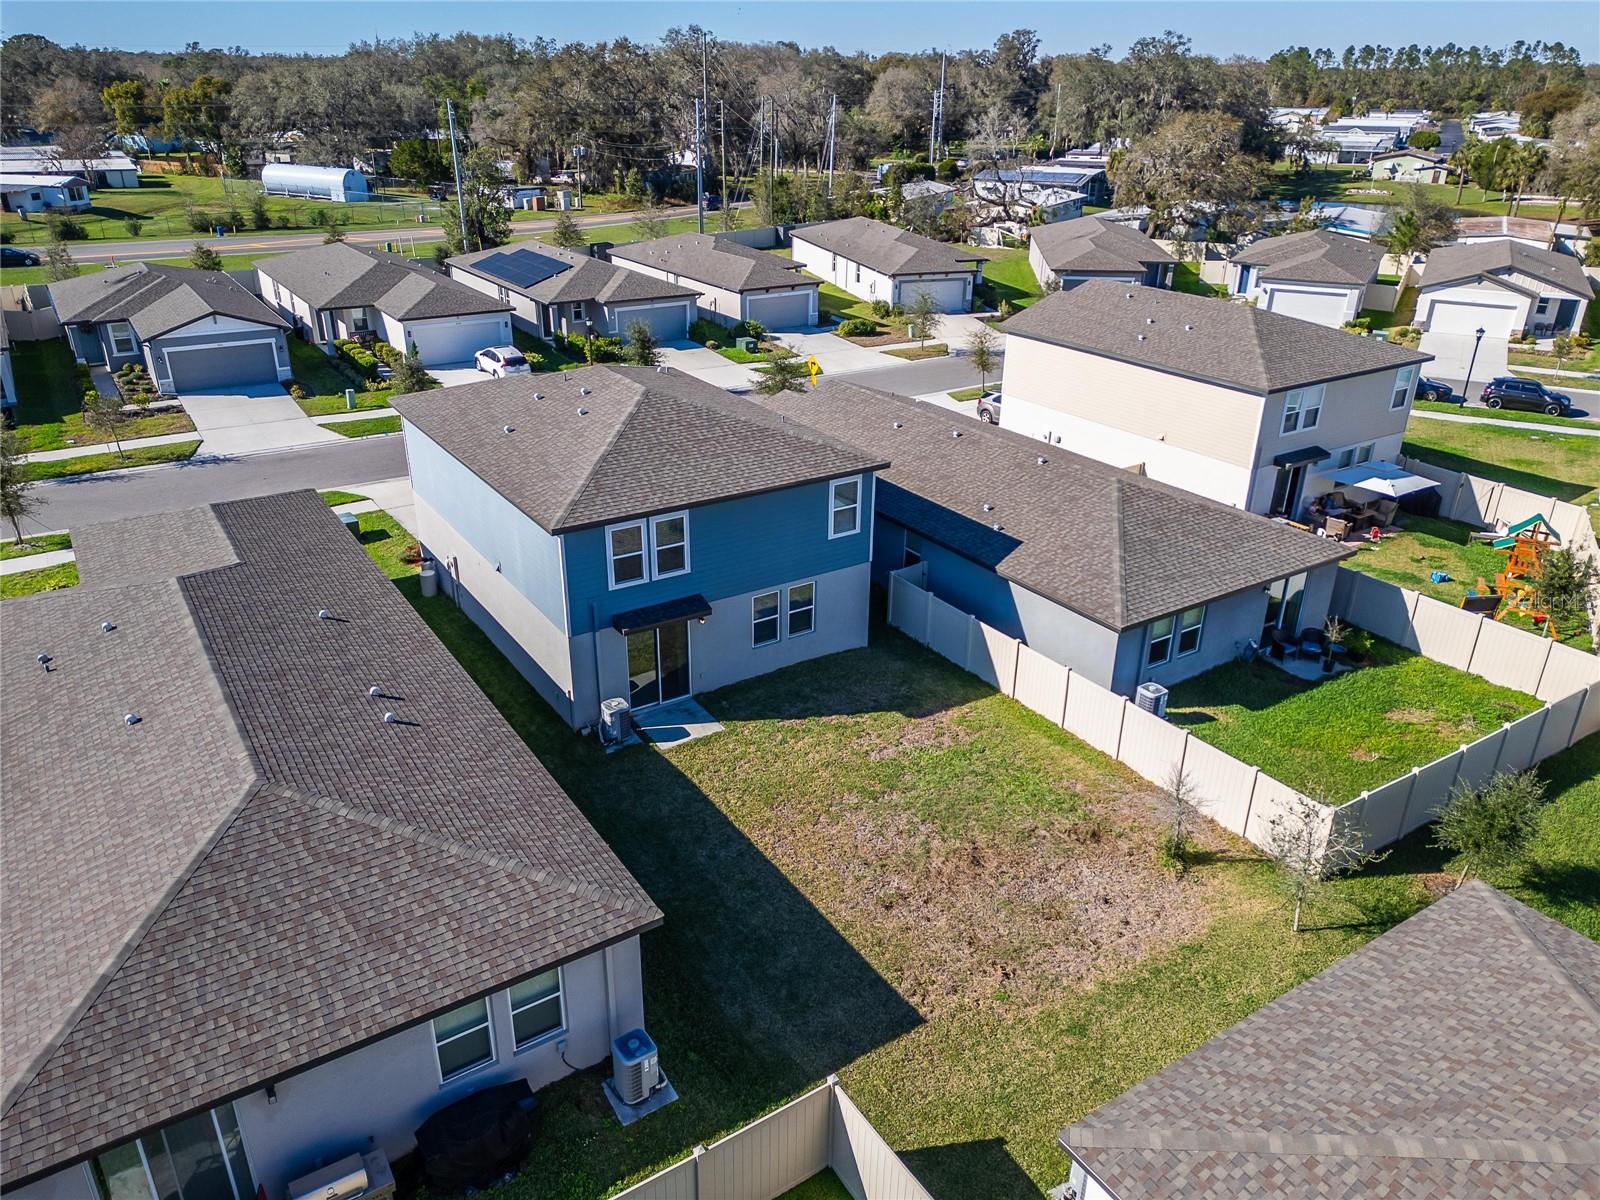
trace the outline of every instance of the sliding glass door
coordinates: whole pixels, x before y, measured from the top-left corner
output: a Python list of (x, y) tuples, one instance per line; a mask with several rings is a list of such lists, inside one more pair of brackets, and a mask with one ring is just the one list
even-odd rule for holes
[(627, 635), (628, 665), (631, 707), (637, 709), (677, 699), (691, 694), (688, 622), (676, 622), (653, 629), (636, 631)]
[(231, 1103), (187, 1118), (95, 1157), (93, 1173), (103, 1200), (253, 1200), (256, 1188)]

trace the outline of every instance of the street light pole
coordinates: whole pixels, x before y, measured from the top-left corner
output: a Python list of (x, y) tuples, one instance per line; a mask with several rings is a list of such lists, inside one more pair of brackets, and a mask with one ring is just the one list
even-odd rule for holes
[(1480, 326), (1475, 332), (1474, 348), (1469, 361), (1469, 368), (1463, 385), (1465, 398), (1470, 399), (1470, 391), (1472, 371), (1475, 365), (1476, 356), (1482, 339), (1485, 335), (1485, 329)]

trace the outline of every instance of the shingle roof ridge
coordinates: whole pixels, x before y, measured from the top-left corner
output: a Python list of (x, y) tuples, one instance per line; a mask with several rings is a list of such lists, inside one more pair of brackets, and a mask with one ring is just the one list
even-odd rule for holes
[(1466, 887), (1476, 885), (1491, 903), (1492, 907), (1510, 926), (1515, 934), (1533, 956), (1546, 967), (1554, 983), (1563, 991), (1600, 1026), (1600, 997), (1596, 997), (1551, 951), (1541, 938), (1535, 936), (1522, 912), (1537, 915), (1479, 880), (1473, 880)]
[(1314, 1155), (1320, 1157), (1426, 1159), (1591, 1164), (1600, 1163), (1600, 1138), (1557, 1139), (1533, 1142), (1526, 1139), (1473, 1138), (1410, 1134), (1365, 1134), (1268, 1132), (1257, 1129), (1182, 1129), (1116, 1125), (1072, 1126), (1065, 1133), (1068, 1146), (1083, 1149), (1139, 1149), (1170, 1152), (1225, 1152), (1272, 1156)]
[(420, 828), (410, 823), (364, 810), (332, 797), (322, 796), (300, 788), (281, 787), (278, 792), (306, 805), (373, 829), (404, 837), (420, 845), (501, 870), (520, 878), (563, 890), (571, 895), (598, 903), (612, 911), (632, 915), (659, 915), (659, 909), (646, 898), (643, 902), (625, 897), (599, 884), (576, 880), (545, 867), (539, 867), (512, 856), (476, 849), (450, 838)]
[(607, 373), (632, 385), (634, 390), (629, 411), (623, 419), (619, 421), (597, 454), (592, 458), (581, 482), (572, 491), (566, 502), (557, 512), (551, 522), (551, 530), (561, 530), (569, 521), (592, 484), (600, 468), (625, 431), (629, 428), (638, 415), (641, 402), (646, 394), (646, 387), (641, 383), (630, 379), (621, 373), (607, 370)]
[(1117, 475), (1113, 480), (1113, 503), (1110, 517), (1111, 525), (1109, 541), (1113, 571), (1117, 584), (1114, 590), (1114, 614), (1119, 623), (1126, 623), (1128, 608), (1128, 567), (1129, 557), (1126, 553), (1125, 538), (1128, 533), (1124, 519), (1126, 493), (1131, 480)]

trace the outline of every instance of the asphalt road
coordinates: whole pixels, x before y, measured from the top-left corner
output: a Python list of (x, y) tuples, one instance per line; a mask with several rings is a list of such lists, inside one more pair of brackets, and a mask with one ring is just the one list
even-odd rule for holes
[[(848, 382), (909, 397), (935, 392), (952, 390), (980, 384), (979, 374), (964, 357), (948, 357), (864, 371), (852, 372), (838, 377)], [(989, 374), (988, 382), (997, 387), (1001, 373), (998, 369)]]
[[(80, 262), (132, 262), (185, 256), (197, 240), (223, 254), (244, 254), (288, 251), (324, 244), (322, 232), (283, 232), (279, 234), (248, 232), (221, 238), (170, 238), (78, 243), (71, 246), (74, 259)], [(387, 242), (430, 244), (444, 239), (441, 226), (415, 224), (385, 229), (346, 229), (345, 242), (356, 245), (379, 246)], [(588, 229), (631, 225), (637, 213), (574, 213), (577, 225)], [(513, 222), (513, 238), (529, 238), (553, 228), (556, 218), (553, 213), (549, 218)], [(694, 215), (686, 211), (672, 210), (670, 216)], [(707, 213), (708, 227), (716, 217)]]
[(71, 529), (85, 524), (185, 509), (219, 501), (247, 498), (306, 488), (326, 489), (366, 483), (407, 475), (407, 465), (402, 437), (396, 435), (361, 439), (239, 458), (208, 460), (41, 483), (31, 493), (41, 501), (35, 528), (43, 530)]

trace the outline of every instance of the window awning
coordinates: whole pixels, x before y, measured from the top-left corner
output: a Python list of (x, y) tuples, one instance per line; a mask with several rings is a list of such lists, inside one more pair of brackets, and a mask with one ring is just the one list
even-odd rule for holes
[(681, 621), (709, 616), (712, 610), (708, 601), (701, 595), (695, 594), (689, 596), (620, 613), (614, 616), (611, 623), (616, 630), (625, 635)]
[(1280, 467), (1293, 466), (1320, 460), (1329, 457), (1330, 452), (1324, 448), (1312, 445), (1285, 452), (1274, 457), (1273, 461), (1275, 465)]

